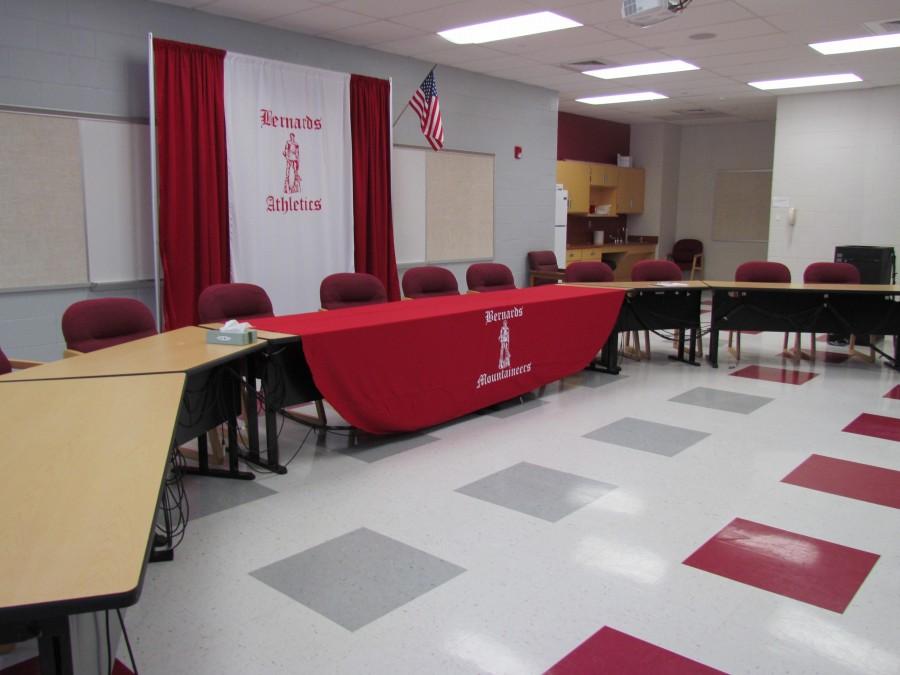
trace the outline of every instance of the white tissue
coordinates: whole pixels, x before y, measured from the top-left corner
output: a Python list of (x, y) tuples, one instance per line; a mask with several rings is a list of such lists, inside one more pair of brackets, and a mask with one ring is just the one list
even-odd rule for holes
[(236, 333), (245, 333), (251, 328), (251, 324), (247, 322), (239, 322), (233, 319), (228, 321), (219, 329), (221, 332)]

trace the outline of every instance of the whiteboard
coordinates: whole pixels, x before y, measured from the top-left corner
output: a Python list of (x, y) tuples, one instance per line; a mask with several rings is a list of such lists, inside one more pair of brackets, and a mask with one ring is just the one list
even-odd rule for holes
[(59, 285), (84, 284), (87, 280), (82, 179), (77, 121), (70, 118), (0, 112), (0, 288), (22, 288)]
[(81, 119), (79, 125), (84, 185), (85, 218), (88, 252), (89, 280), (100, 283), (153, 279), (153, 245), (149, 171), (150, 167), (149, 129), (147, 125), (115, 121)]
[(392, 201), (395, 248), (398, 264), (431, 263), (489, 259), (493, 257), (494, 201), (494, 155), (443, 150), (438, 152), (420, 147), (395, 146), (392, 158)]
[(771, 170), (730, 170), (718, 172), (716, 181), (715, 202), (713, 224), (713, 239), (719, 241), (754, 242), (763, 242), (768, 241), (772, 175)]

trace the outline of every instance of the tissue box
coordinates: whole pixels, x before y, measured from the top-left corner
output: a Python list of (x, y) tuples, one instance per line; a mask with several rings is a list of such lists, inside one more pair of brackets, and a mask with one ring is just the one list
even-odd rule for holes
[(206, 337), (206, 342), (211, 344), (234, 345), (244, 345), (254, 343), (257, 339), (257, 330), (249, 330), (245, 332), (226, 332), (218, 330), (208, 330)]

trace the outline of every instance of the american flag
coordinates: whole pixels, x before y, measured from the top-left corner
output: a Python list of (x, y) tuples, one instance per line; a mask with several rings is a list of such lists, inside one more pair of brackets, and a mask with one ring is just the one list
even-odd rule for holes
[(409, 105), (416, 113), (420, 119), (422, 132), (434, 150), (439, 150), (443, 147), (444, 137), (438, 95), (432, 70), (428, 75), (410, 99)]

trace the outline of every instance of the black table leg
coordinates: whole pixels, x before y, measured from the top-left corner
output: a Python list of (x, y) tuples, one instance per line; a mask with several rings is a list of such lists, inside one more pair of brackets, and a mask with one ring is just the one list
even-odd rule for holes
[(40, 671), (42, 675), (73, 675), (73, 668), (69, 620), (67, 616), (63, 616), (41, 622), (42, 630), (38, 638)]
[(600, 358), (592, 361), (588, 366), (589, 369), (610, 374), (618, 374), (621, 370), (618, 365), (618, 331), (613, 328), (601, 352)]

